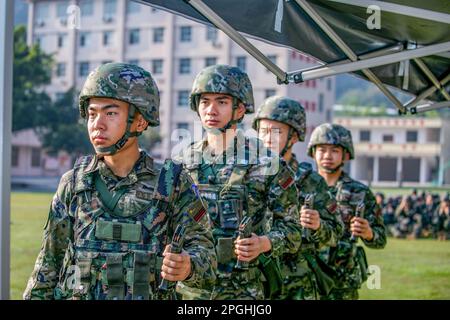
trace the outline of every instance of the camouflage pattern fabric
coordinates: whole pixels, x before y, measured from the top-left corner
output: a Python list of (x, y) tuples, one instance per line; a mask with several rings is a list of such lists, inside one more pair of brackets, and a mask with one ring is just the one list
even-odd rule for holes
[(157, 86), (149, 72), (135, 65), (120, 63), (108, 63), (100, 66), (90, 73), (80, 93), (79, 102), (79, 110), (82, 118), (86, 118), (87, 114), (86, 109), (88, 105), (89, 98), (93, 97), (102, 98), (111, 98), (123, 101), (134, 105), (148, 122), (150, 126), (159, 126), (159, 108), (160, 100)]
[(258, 124), (260, 119), (267, 119), (277, 121), (291, 126), (297, 133), (299, 141), (305, 141), (306, 121), (306, 115), (304, 109), (299, 102), (287, 97), (279, 96), (272, 96), (263, 101), (256, 114), (253, 120), (253, 129), (258, 130)]
[(328, 187), (324, 179), (316, 172), (312, 170), (312, 166), (307, 163), (299, 163), (294, 154), (288, 165), (296, 172), (296, 183), (298, 191), (299, 203), (299, 209), (304, 205), (306, 195), (310, 194), (314, 194), (314, 200), (313, 209), (319, 211), (321, 227), (316, 231), (311, 231), (311, 236), (308, 242), (303, 239), (298, 253), (294, 255), (285, 255), (282, 260), (282, 265), (285, 287), (284, 293), (280, 297), (280, 299), (311, 300), (319, 299), (316, 276), (308, 265), (304, 255), (305, 253), (309, 253), (315, 256), (318, 254), (317, 249), (326, 246), (335, 246), (343, 233), (343, 224), (340, 216), (337, 210), (337, 204), (335, 200), (329, 192)]
[(368, 187), (361, 183), (351, 178), (343, 171), (335, 186), (329, 187), (330, 192), (335, 198), (345, 227), (343, 236), (338, 242), (336, 247), (332, 248), (324, 248), (321, 252), (322, 257), (332, 267), (336, 270), (338, 277), (336, 282), (337, 288), (333, 290), (330, 296), (324, 299), (328, 299), (339, 295), (334, 291), (347, 290), (356, 290), (360, 288), (363, 281), (363, 269), (357, 258), (357, 244), (350, 241), (351, 236), (350, 227), (350, 222), (355, 213), (356, 206), (363, 200), (365, 204), (365, 209), (364, 218), (368, 221), (373, 233), (373, 239), (369, 241), (362, 239), (362, 241), (368, 248), (380, 249), (384, 248), (386, 244), (386, 229), (384, 225), (380, 207), (376, 202), (374, 195)]
[(221, 93), (230, 95), (244, 104), (247, 113), (249, 114), (254, 112), (254, 102), (252, 85), (247, 74), (237, 67), (225, 65), (214, 65), (205, 68), (197, 75), (194, 81), (190, 97), (190, 106), (193, 111), (197, 111), (199, 96), (203, 93)]
[(342, 126), (335, 124), (325, 123), (315, 128), (311, 135), (310, 141), (308, 145), (307, 150), (308, 156), (313, 157), (313, 151), (314, 147), (321, 144), (325, 144), (338, 145), (344, 148), (350, 155), (350, 160), (354, 159), (354, 150), (352, 140), (351, 132)]
[[(189, 286), (199, 288), (211, 287), (215, 280), (216, 256), (205, 209), (202, 202), (192, 190), (192, 181), (185, 172), (181, 173), (171, 202), (163, 202), (160, 208), (152, 193), (157, 185), (159, 169), (153, 165), (153, 160), (142, 151), (140, 157), (127, 177), (118, 179), (99, 157), (84, 157), (76, 164), (74, 169), (63, 175), (53, 200), (45, 227), (42, 247), (23, 297), (29, 299), (156, 299), (161, 267), (163, 250), (170, 240), (177, 224), (184, 224), (187, 230), (183, 249), (191, 256), (192, 273), (185, 281)], [(94, 184), (94, 177), (97, 173), (111, 192), (125, 191), (117, 203), (121, 216), (115, 216), (106, 209)], [(73, 285), (73, 266), (79, 267), (78, 279), (82, 285)], [(194, 222), (193, 216), (197, 216), (198, 223)]]
[[(197, 183), (201, 196), (208, 204), (209, 217), (218, 256), (217, 281), (212, 295), (213, 299), (264, 299), (264, 294), (257, 260), (250, 262), (248, 272), (235, 269), (236, 260), (233, 241), (237, 236), (239, 221), (246, 216), (251, 216), (253, 220), (253, 232), (258, 235), (267, 235), (272, 245), (271, 255), (278, 257), (285, 253), (296, 253), (300, 244), (300, 227), (298, 220), (297, 191), (295, 187), (292, 170), (288, 168), (284, 162), (280, 165), (279, 171), (271, 175), (267, 174), (272, 160), (280, 161), (277, 157), (273, 158), (269, 150), (260, 147), (260, 157), (253, 158), (257, 147), (262, 146), (262, 142), (254, 138), (245, 137), (241, 130), (237, 130), (235, 141), (236, 153), (233, 144), (221, 154), (208, 159), (207, 144), (207, 139), (193, 144), (175, 160), (182, 161), (193, 179)], [(227, 188), (230, 177), (237, 166), (244, 169), (245, 173), (240, 184)], [(270, 210), (272, 225), (271, 230), (267, 230), (268, 224), (266, 210)], [(225, 208), (235, 208), (230, 211)]]

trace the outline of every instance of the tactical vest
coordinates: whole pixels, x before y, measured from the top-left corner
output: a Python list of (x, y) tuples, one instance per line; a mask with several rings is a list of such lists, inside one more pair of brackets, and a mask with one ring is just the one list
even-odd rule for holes
[(209, 217), (209, 221), (212, 231), (214, 239), (218, 262), (218, 270), (227, 273), (231, 273), (236, 262), (236, 257), (234, 253), (234, 241), (237, 237), (237, 232), (241, 221), (248, 211), (248, 200), (247, 188), (242, 182), (249, 166), (234, 166), (233, 170), (230, 177), (226, 183), (212, 184), (203, 184), (199, 183), (199, 177), (201, 166), (197, 165), (186, 165), (190, 175), (193, 180), (200, 195), (206, 201)]
[(156, 185), (156, 171), (151, 169), (137, 177), (138, 181), (132, 186), (118, 187), (109, 197), (105, 196), (106, 184), (97, 171), (90, 171), (88, 167), (95, 167), (96, 157), (83, 157), (75, 164), (73, 178), (74, 195), (70, 206), (76, 206), (74, 221), (74, 242), (68, 245), (55, 294), (56, 299), (110, 299), (114, 300), (129, 299), (143, 300), (157, 298), (157, 289), (160, 279), (160, 271), (162, 263), (162, 253), (168, 241), (168, 227), (170, 220), (170, 215), (167, 211), (180, 175), (181, 167), (166, 160)]

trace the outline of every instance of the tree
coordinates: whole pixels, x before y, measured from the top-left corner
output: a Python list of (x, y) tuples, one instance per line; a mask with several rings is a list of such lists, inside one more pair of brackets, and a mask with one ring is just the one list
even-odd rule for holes
[(51, 155), (55, 155), (60, 151), (64, 151), (77, 157), (84, 154), (92, 153), (92, 148), (88, 136), (86, 124), (80, 117), (79, 112), (75, 89), (72, 88), (64, 94), (62, 98), (47, 106), (45, 114), (45, 123), (42, 123), (36, 130), (45, 149)]
[(13, 131), (25, 129), (34, 128), (43, 122), (42, 116), (47, 106), (51, 104), (51, 99), (46, 93), (42, 91), (43, 86), (50, 83), (53, 60), (52, 56), (43, 52), (37, 44), (29, 47), (26, 42), (26, 27), (22, 25), (17, 27), (14, 32), (14, 55), (13, 78)]

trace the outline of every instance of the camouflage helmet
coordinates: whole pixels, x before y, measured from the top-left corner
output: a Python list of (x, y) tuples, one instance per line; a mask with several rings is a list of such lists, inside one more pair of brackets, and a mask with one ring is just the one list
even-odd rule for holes
[(240, 100), (245, 105), (246, 113), (254, 113), (254, 102), (252, 85), (248, 75), (239, 68), (227, 65), (214, 65), (205, 68), (197, 75), (194, 81), (190, 97), (190, 106), (192, 110), (197, 111), (198, 101), (199, 96), (203, 93), (221, 93), (230, 95)]
[(318, 145), (323, 144), (328, 144), (341, 146), (345, 150), (350, 154), (350, 160), (354, 159), (354, 150), (352, 140), (351, 132), (342, 126), (337, 124), (325, 123), (315, 128), (311, 135), (310, 141), (308, 145), (307, 151), (309, 156), (313, 158), (313, 148)]
[(293, 128), (297, 133), (299, 141), (304, 141), (306, 128), (306, 115), (304, 109), (299, 102), (287, 97), (279, 96), (272, 96), (263, 101), (262, 105), (259, 108), (253, 121), (253, 128), (257, 131), (259, 120), (264, 119), (272, 120), (284, 123)]
[(126, 102), (135, 106), (139, 111), (150, 126), (159, 126), (159, 106), (160, 102), (158, 88), (150, 73), (138, 66), (129, 64), (119, 63), (108, 63), (100, 66), (90, 73), (84, 84), (79, 97), (79, 110), (82, 118), (86, 118), (89, 98), (95, 97), (116, 99)]

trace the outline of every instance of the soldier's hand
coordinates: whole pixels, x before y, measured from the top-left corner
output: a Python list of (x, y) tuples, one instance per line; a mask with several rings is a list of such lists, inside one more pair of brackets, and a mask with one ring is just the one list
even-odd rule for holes
[(320, 216), (318, 211), (317, 210), (305, 209), (303, 206), (300, 212), (300, 224), (305, 228), (311, 229), (314, 230), (318, 230), (320, 227)]
[(254, 232), (251, 237), (242, 239), (238, 238), (235, 242), (235, 252), (237, 259), (242, 261), (247, 262), (251, 261), (258, 257), (261, 253), (266, 252), (271, 250), (271, 242), (267, 236), (257, 236)]
[(191, 271), (191, 261), (190, 257), (188, 253), (184, 251), (180, 254), (170, 253), (170, 245), (167, 245), (164, 251), (163, 256), (164, 256), (163, 263), (161, 270), (161, 276), (165, 279), (171, 281), (182, 281), (186, 279), (190, 275)]
[(369, 224), (368, 220), (358, 217), (353, 217), (351, 220), (350, 229), (353, 235), (358, 236), (366, 240), (371, 241), (373, 238), (373, 232)]

